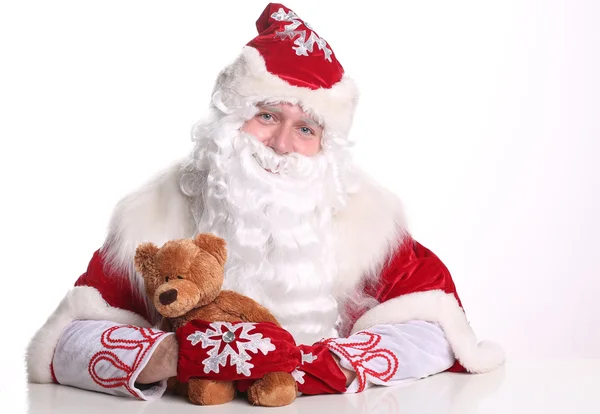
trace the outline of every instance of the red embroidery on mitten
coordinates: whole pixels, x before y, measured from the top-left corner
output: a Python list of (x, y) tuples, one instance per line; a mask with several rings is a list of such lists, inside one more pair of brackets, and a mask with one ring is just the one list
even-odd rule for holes
[[(138, 350), (133, 363), (129, 365), (124, 362), (113, 352), (106, 350), (100, 351), (93, 355), (88, 365), (88, 372), (94, 382), (104, 388), (117, 388), (123, 386), (129, 393), (135, 397), (142, 398), (138, 393), (129, 386), (132, 374), (138, 369), (139, 365), (149, 351), (158, 339), (164, 335), (164, 332), (157, 331), (147, 328), (143, 328), (131, 326), (115, 326), (103, 331), (100, 341), (103, 346), (108, 349)], [(97, 370), (97, 366), (101, 361), (106, 361), (119, 370), (123, 372), (123, 376), (117, 376), (108, 378), (104, 378), (100, 376)], [(111, 335), (120, 329), (132, 329), (138, 331), (141, 335), (143, 339), (130, 340), (132, 339), (115, 338)]]
[[(366, 376), (369, 375), (385, 382), (393, 378), (398, 369), (399, 363), (398, 359), (389, 349), (381, 348), (376, 348), (382, 339), (380, 335), (364, 331), (359, 331), (354, 336), (366, 336), (369, 338), (364, 342), (359, 341), (343, 343), (344, 339), (336, 338), (325, 339), (323, 342), (328, 348), (344, 357), (353, 367), (356, 373), (359, 384), (358, 392), (362, 392), (366, 386)], [(365, 366), (366, 363), (377, 358), (383, 358), (386, 369), (382, 371), (377, 371)]]

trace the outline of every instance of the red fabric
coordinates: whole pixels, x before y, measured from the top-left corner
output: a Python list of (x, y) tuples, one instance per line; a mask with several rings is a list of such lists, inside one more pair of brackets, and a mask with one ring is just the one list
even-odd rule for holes
[[(288, 8), (278, 3), (269, 3), (255, 24), (259, 34), (246, 45), (256, 48), (264, 59), (268, 72), (286, 81), (291, 85), (313, 89), (330, 88), (342, 79), (344, 70), (331, 50), (331, 46), (323, 40)], [(307, 50), (304, 55), (299, 55), (295, 49), (301, 45), (304, 40)], [(332, 52), (327, 60), (326, 51), (318, 46), (318, 42)], [(284, 32), (287, 26), (289, 35), (279, 35), (278, 32)], [(314, 42), (310, 52), (311, 38)]]
[[(188, 323), (176, 331), (179, 347), (179, 353), (177, 379), (181, 382), (187, 382), (192, 378), (203, 378), (236, 382), (237, 391), (245, 392), (255, 380), (270, 372), (287, 372), (292, 374), (297, 382), (299, 391), (305, 394), (343, 393), (346, 389), (346, 378), (325, 344), (317, 343), (311, 346), (305, 345), (296, 346), (293, 336), (285, 330), (271, 323), (264, 322), (258, 323), (239, 322), (229, 323), (195, 320)], [(254, 341), (262, 341), (263, 349), (258, 348), (250, 349), (248, 345)], [(234, 337), (226, 341), (226, 332), (232, 332)], [(240, 350), (246, 348), (245, 352)]]
[(449, 271), (443, 263), (434, 253), (410, 237), (403, 244), (382, 271), (378, 284), (367, 287), (367, 293), (382, 303), (393, 298), (412, 293), (439, 289), (454, 296), (462, 308), (461, 302), (457, 294), (455, 286)]
[(150, 322), (150, 317), (143, 297), (135, 292), (131, 283), (126, 275), (112, 268), (106, 263), (102, 254), (97, 250), (90, 261), (86, 272), (79, 277), (74, 286), (89, 286), (97, 289), (103, 298), (110, 306), (131, 311), (141, 316)]
[[(193, 320), (175, 331), (179, 346), (179, 355), (177, 373), (177, 379), (181, 382), (188, 382), (192, 377), (220, 380), (232, 381), (244, 379), (255, 379), (263, 377), (267, 372), (292, 372), (301, 362), (301, 353), (290, 333), (272, 323), (266, 322), (255, 323), (241, 322), (228, 323)], [(230, 343), (226, 339), (226, 332), (233, 332), (233, 338)], [(258, 347), (252, 347), (251, 343), (261, 343)]]
[(53, 364), (51, 361), (50, 366), (50, 370), (53, 383), (58, 384), (59, 384), (54, 371)]
[[(298, 366), (292, 373), (296, 381), (298, 387), (298, 391), (306, 395), (313, 395), (343, 393), (346, 391), (346, 377), (339, 367), (326, 345), (322, 343), (316, 343), (313, 345), (299, 345), (298, 348), (304, 356), (305, 360), (301, 360)], [(243, 380), (236, 382), (236, 389), (241, 392), (246, 392), (255, 380)]]
[(326, 345), (322, 343), (317, 343), (311, 346), (299, 345), (304, 355), (311, 355), (316, 358), (311, 362), (305, 361), (297, 369), (299, 377), (297, 381), (298, 385), (298, 391), (303, 394), (312, 395), (323, 394), (344, 393), (346, 390), (346, 377), (339, 367), (333, 356)]
[[(433, 290), (441, 290), (454, 296), (461, 307), (462, 305), (450, 272), (441, 260), (434, 253), (409, 236), (382, 269), (378, 282), (365, 286), (364, 291), (367, 295), (374, 297), (380, 303), (408, 294)], [(348, 335), (353, 324), (365, 313), (366, 309), (357, 309), (347, 308), (347, 312), (350, 322), (345, 328), (347, 332), (340, 332), (344, 335)], [(452, 372), (468, 372), (458, 361), (447, 371)]]

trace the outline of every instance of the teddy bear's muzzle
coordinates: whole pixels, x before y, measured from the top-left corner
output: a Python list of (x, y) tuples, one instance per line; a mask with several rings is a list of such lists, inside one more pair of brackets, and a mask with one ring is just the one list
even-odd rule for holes
[(201, 295), (199, 288), (196, 284), (189, 280), (181, 279), (174, 279), (162, 284), (158, 287), (154, 293), (153, 303), (158, 311), (165, 317), (179, 317), (195, 307), (200, 299)]

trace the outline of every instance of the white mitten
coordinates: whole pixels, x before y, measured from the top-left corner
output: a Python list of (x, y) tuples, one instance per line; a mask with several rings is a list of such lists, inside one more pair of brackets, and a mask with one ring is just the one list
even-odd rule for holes
[(53, 376), (58, 383), (120, 396), (131, 396), (145, 400), (160, 398), (166, 389), (166, 380), (152, 385), (143, 387), (136, 385), (136, 379), (161, 341), (172, 334), (153, 329), (119, 324), (109, 321), (76, 320), (70, 323), (63, 332), (55, 350), (52, 365)]
[(392, 325), (377, 325), (366, 330), (360, 331), (346, 338), (329, 339), (325, 341), (328, 348), (340, 358), (340, 365), (344, 368), (352, 370), (356, 373), (356, 377), (346, 390), (347, 393), (360, 392), (374, 384), (387, 386), (422, 378), (444, 371), (451, 367), (455, 361), (454, 355), (442, 329), (436, 324), (424, 321), (410, 321), (405, 323)]

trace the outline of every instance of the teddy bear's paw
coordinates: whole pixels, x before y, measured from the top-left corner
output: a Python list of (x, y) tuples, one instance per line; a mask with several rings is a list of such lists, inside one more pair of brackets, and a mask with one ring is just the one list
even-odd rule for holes
[(233, 382), (223, 381), (218, 381), (195, 379), (191, 379), (188, 384), (188, 398), (192, 403), (200, 405), (214, 405), (223, 404), (232, 401), (235, 397), (235, 388)]
[(262, 378), (256, 381), (248, 390), (248, 399), (251, 404), (256, 405), (270, 407), (277, 407), (291, 404), (295, 400), (297, 393), (297, 384), (291, 374), (282, 372), (273, 372), (267, 374)]

